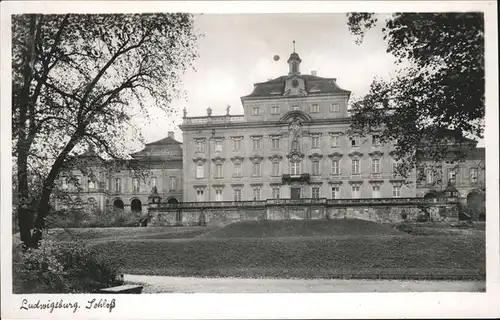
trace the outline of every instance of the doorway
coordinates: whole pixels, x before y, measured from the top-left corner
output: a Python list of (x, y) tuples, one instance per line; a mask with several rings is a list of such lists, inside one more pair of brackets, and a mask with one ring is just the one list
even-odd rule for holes
[(294, 200), (299, 200), (301, 195), (300, 188), (301, 187), (291, 187), (291, 199)]

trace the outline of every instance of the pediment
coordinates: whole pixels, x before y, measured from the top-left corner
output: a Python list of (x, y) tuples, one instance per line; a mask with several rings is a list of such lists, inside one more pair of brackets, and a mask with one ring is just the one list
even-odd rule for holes
[(262, 156), (258, 155), (253, 155), (255, 156), (251, 156), (249, 159), (253, 162), (251, 163), (260, 163), (264, 158)]
[(314, 153), (308, 156), (310, 159), (314, 159), (315, 158), (319, 159), (323, 157), (324, 156), (318, 153)]
[(338, 152), (335, 152), (329, 155), (328, 156), (328, 157), (333, 158), (339, 158), (343, 156), (343, 154)]
[(195, 157), (197, 158), (193, 158), (193, 162), (201, 164), (204, 164), (206, 161), (206, 159), (201, 157)]
[(362, 157), (363, 155), (364, 154), (357, 151), (355, 151), (350, 153), (349, 152), (349, 157)]

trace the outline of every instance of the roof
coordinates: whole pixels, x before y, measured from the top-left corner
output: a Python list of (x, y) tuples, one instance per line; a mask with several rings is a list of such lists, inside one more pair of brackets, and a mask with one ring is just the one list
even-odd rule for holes
[(182, 143), (178, 141), (171, 137), (167, 137), (165, 138), (151, 142), (146, 144), (144, 149), (141, 150), (132, 154), (134, 158), (138, 157), (142, 158), (146, 157), (152, 160), (164, 159), (165, 160), (172, 159), (176, 159), (182, 156)]
[(326, 78), (310, 75), (299, 75), (290, 75), (283, 76), (264, 82), (254, 84), (254, 88), (252, 93), (241, 98), (262, 97), (275, 97), (282, 96), (284, 92), (286, 80), (290, 77), (294, 76), (304, 79), (306, 91), (309, 95), (320, 94), (332, 94), (337, 93), (350, 94), (350, 91), (340, 88), (336, 82), (336, 78)]
[(178, 144), (182, 144), (182, 143), (170, 137), (167, 137), (150, 143), (147, 143), (146, 146), (151, 145), (167, 145)]

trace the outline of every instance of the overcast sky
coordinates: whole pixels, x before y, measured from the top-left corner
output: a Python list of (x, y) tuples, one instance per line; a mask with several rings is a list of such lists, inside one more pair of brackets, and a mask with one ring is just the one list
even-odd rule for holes
[[(187, 107), (188, 116), (204, 116), (208, 107), (212, 107), (213, 115), (224, 114), (227, 104), (231, 105), (231, 114), (239, 114), (243, 112), (240, 97), (248, 94), (252, 91), (254, 83), (268, 80), (288, 73), (287, 59), (293, 50), (292, 41), (296, 40), (296, 51), (302, 59), (301, 72), (309, 74), (311, 70), (316, 70), (319, 76), (337, 78), (337, 82), (342, 88), (352, 91), (351, 97), (361, 96), (368, 92), (369, 86), (375, 76), (387, 78), (395, 71), (394, 58), (385, 52), (386, 44), (382, 37), (381, 25), (369, 31), (361, 45), (356, 45), (354, 36), (348, 32), (346, 14), (333, 13), (329, 14), (252, 14), (200, 15), (195, 18), (195, 27), (205, 36), (198, 41), (199, 57), (195, 62), (196, 71), (189, 71), (184, 77), (183, 86), (189, 101), (176, 101), (172, 106), (179, 110), (177, 119), (167, 119), (160, 112), (152, 123), (141, 125), (146, 142), (164, 138), (169, 130), (175, 130), (176, 138), (182, 141), (181, 132), (176, 125), (181, 124), (182, 108)], [(275, 54), (281, 57), (277, 62), (272, 59)]]

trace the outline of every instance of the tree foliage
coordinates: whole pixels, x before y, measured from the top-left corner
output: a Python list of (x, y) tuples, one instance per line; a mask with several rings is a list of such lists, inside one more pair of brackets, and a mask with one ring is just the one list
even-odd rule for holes
[(394, 157), (404, 164), (397, 171), (406, 177), (415, 166), (417, 152), (424, 147), (426, 156), (438, 162), (450, 156), (449, 145), (459, 146), (454, 151), (463, 151), (473, 147), (473, 143), (463, 137), (475, 139), (483, 137), (485, 109), (484, 98), (485, 91), (484, 68), (484, 19), (482, 13), (396, 13), (379, 22), (379, 16), (371, 13), (348, 13), (348, 28), (356, 37), (356, 42), (361, 43), (366, 32), (378, 23), (383, 23), (382, 33), (387, 45), (387, 53), (393, 55), (398, 68), (397, 75), (390, 80), (374, 79), (367, 95), (352, 103), (352, 131), (361, 134), (379, 133), (384, 142), (394, 142)]
[[(175, 99), (181, 97), (179, 86), (180, 78), (197, 56), (195, 45), (198, 37), (193, 28), (193, 17), (187, 14), (159, 14), (16, 15), (12, 17), (13, 50), (12, 54), (13, 80), (12, 122), (13, 156), (16, 162), (17, 174), (16, 178), (19, 222), (22, 241), (28, 245), (36, 245), (40, 239), (55, 182), (60, 172), (74, 160), (74, 156), (83, 148), (91, 146), (97, 153), (109, 158), (118, 159), (126, 157), (124, 133), (130, 133), (133, 127), (132, 116), (140, 114), (147, 117), (149, 109), (155, 107), (162, 109), (170, 116), (174, 111), (169, 104)], [(30, 230), (34, 217), (27, 212), (28, 201), (35, 195), (30, 194), (29, 176), (36, 173), (42, 177), (33, 234)]]

